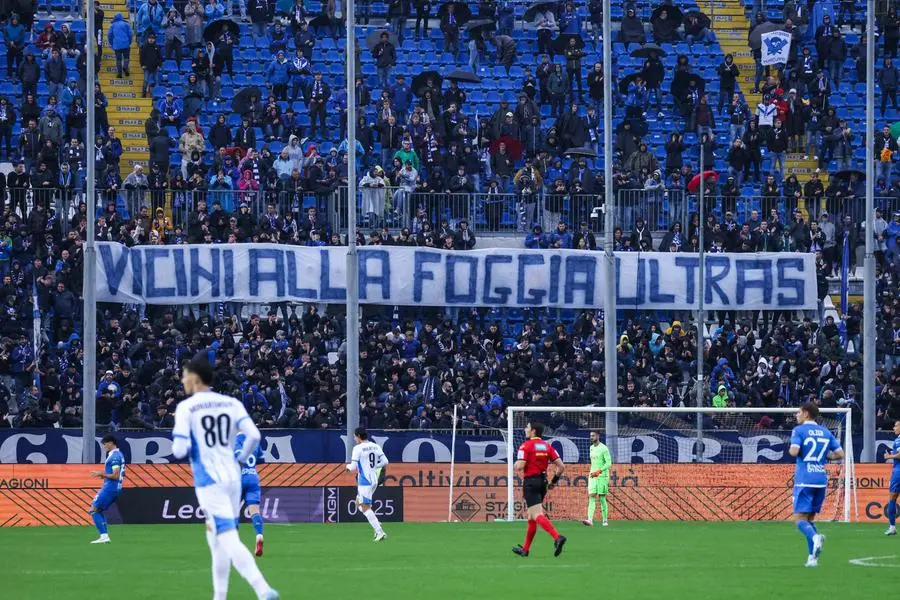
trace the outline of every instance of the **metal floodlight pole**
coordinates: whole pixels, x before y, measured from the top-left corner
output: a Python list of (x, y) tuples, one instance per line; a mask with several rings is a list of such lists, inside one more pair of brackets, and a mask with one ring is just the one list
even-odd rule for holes
[[(697, 349), (696, 359), (697, 363), (697, 376), (696, 403), (698, 408), (702, 408), (705, 403), (704, 392), (705, 388), (703, 376), (704, 354), (704, 329), (705, 320), (704, 298), (705, 256), (704, 237), (705, 201), (704, 152), (702, 138), (701, 142), (699, 168), (700, 178), (698, 209), (698, 220), (699, 224), (698, 231), (699, 251), (698, 306), (696, 327), (697, 331), (696, 337)], [(696, 462), (702, 462), (703, 450), (703, 413), (698, 413), (696, 418), (697, 436), (697, 442), (695, 447), (696, 455)]]
[(876, 333), (875, 329), (876, 309), (874, 241), (874, 181), (875, 177), (874, 134), (875, 112), (874, 108), (875, 54), (875, 0), (867, 0), (866, 43), (866, 115), (865, 214), (864, 218), (865, 232), (864, 282), (863, 307), (863, 398), (863, 443), (861, 459), (864, 462), (875, 462), (875, 429), (876, 425), (875, 388)]
[[(604, 0), (603, 5), (602, 39), (604, 84), (603, 94), (604, 102), (604, 246), (607, 278), (604, 288), (604, 336), (605, 406), (612, 408), (618, 406), (617, 391), (616, 330), (616, 266), (613, 241), (613, 230), (615, 226), (615, 209), (616, 205), (613, 188), (613, 140), (612, 135), (613, 125), (612, 72), (611, 47), (612, 42), (611, 25), (611, 0)], [(606, 414), (606, 428), (607, 444), (613, 443), (618, 436), (618, 414), (614, 412)]]
[[(96, 213), (95, 156), (94, 147), (86, 151), (86, 180), (87, 227), (83, 261), (83, 361), (82, 462), (86, 464), (95, 462), (96, 409), (96, 298), (94, 284), (96, 277), (95, 224)], [(95, 0), (87, 0), (85, 10), (86, 30), (86, 85), (85, 96), (87, 100), (86, 113), (86, 132), (85, 147), (96, 138), (95, 112), (95, 73), (97, 35), (94, 16), (95, 10)]]
[(345, 13), (346, 37), (346, 65), (348, 181), (346, 193), (348, 222), (347, 232), (348, 240), (348, 251), (346, 257), (347, 289), (346, 324), (347, 405), (346, 414), (347, 422), (346, 459), (350, 459), (354, 443), (353, 432), (359, 425), (359, 315), (358, 260), (356, 237), (356, 222), (357, 218), (356, 201), (356, 162), (356, 112), (355, 81), (356, 77), (355, 0), (347, 0)]

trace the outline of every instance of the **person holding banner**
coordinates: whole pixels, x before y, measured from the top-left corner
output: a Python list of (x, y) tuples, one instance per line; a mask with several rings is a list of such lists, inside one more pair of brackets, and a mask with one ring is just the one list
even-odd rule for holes
[[(783, 29), (762, 34), (761, 38), (760, 53), (760, 60), (757, 65), (756, 84), (757, 90), (761, 79), (761, 67), (768, 67), (775, 65), (781, 75), (785, 65), (790, 60), (792, 41), (793, 37), (792, 32)], [(792, 27), (792, 25), (786, 23), (785, 28)]]

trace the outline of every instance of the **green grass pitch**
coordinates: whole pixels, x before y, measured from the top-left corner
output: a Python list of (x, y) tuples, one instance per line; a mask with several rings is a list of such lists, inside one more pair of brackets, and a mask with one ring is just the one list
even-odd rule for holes
[[(895, 597), (900, 586), (900, 537), (884, 537), (881, 524), (820, 524), (827, 541), (818, 569), (804, 569), (805, 542), (792, 523), (612, 522), (609, 528), (586, 528), (577, 522), (558, 522), (559, 531), (570, 539), (562, 556), (553, 558), (550, 537), (539, 530), (529, 558), (516, 557), (509, 549), (523, 540), (524, 523), (388, 524), (389, 541), (375, 545), (368, 524), (267, 526), (265, 556), (258, 560), (263, 572), (286, 600), (305, 598), (385, 600), (568, 598), (615, 598), (669, 600), (809, 598), (872, 599)], [(200, 599), (212, 597), (208, 550), (201, 525), (111, 526), (112, 545), (89, 546), (97, 531), (87, 527), (3, 529), (0, 533), (0, 554), (4, 559), (0, 596), (12, 599), (93, 599), (104, 596), (133, 599)], [(246, 583), (232, 571), (229, 598), (248, 599), (254, 597)], [(240, 534), (249, 547), (253, 540), (253, 528), (243, 524)]]

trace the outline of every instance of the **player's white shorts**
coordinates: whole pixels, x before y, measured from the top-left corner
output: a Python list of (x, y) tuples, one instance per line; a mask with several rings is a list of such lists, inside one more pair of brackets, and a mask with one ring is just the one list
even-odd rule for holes
[(241, 482), (237, 480), (230, 482), (217, 483), (207, 486), (195, 488), (199, 506), (203, 510), (208, 526), (218, 534), (237, 528), (240, 506)]
[(358, 485), (358, 495), (357, 500), (358, 504), (365, 504), (371, 506), (373, 501), (374, 493), (377, 487), (377, 484), (373, 484), (371, 485)]

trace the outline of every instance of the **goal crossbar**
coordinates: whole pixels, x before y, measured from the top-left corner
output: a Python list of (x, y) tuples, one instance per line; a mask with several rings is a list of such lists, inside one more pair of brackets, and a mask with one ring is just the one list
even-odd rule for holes
[[(516, 431), (516, 415), (526, 413), (583, 413), (680, 414), (711, 415), (734, 414), (770, 415), (787, 414), (796, 414), (798, 408), (745, 408), (729, 407), (725, 408), (703, 407), (600, 407), (592, 406), (584, 407), (562, 406), (509, 406), (507, 410), (507, 517), (510, 521), (515, 519), (515, 506), (514, 499), (516, 447), (514, 442)], [(843, 506), (842, 521), (849, 522), (854, 514), (858, 519), (858, 510), (856, 506), (855, 467), (852, 431), (852, 412), (850, 408), (820, 408), (819, 413), (826, 415), (839, 415), (844, 419), (841, 443), (845, 453), (843, 473)], [(702, 431), (698, 420), (697, 438), (702, 440)], [(546, 438), (552, 442), (553, 437)]]

